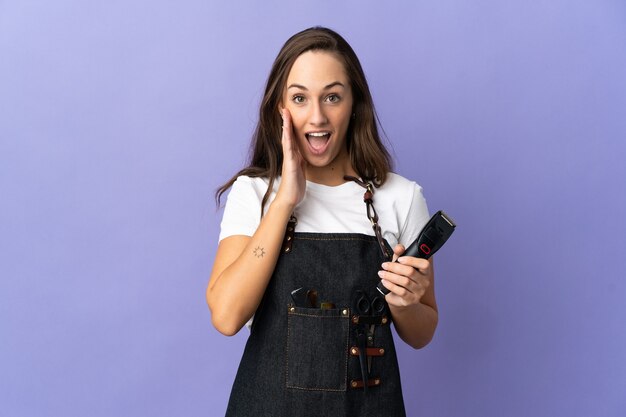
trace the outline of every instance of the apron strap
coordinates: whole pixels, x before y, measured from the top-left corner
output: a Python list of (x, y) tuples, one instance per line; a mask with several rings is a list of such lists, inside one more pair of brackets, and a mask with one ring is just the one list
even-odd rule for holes
[(293, 213), (292, 213), (288, 222), (283, 240), (281, 252), (285, 253), (289, 253), (292, 249), (294, 233), (295, 233), (295, 228), (297, 224), (297, 219)]
[(392, 258), (392, 253), (391, 255), (383, 239), (381, 229), (378, 223), (378, 216), (374, 207), (373, 202), (374, 187), (371, 182), (365, 182), (356, 177), (345, 175), (344, 180), (353, 181), (362, 187), (366, 189), (363, 199), (366, 205), (366, 210), (367, 216), (372, 224), (372, 227), (374, 231), (384, 258), (388, 260)]
[[(382, 236), (381, 228), (378, 223), (378, 216), (373, 203), (374, 188), (372, 182), (365, 182), (356, 177), (345, 175), (344, 179), (348, 181), (353, 181), (362, 187), (366, 189), (366, 190), (362, 198), (366, 205), (366, 214), (371, 223), (384, 259), (388, 260), (392, 259), (392, 255), (389, 251)], [(297, 218), (292, 214), (288, 222), (282, 246), (282, 253), (288, 253), (291, 251)]]

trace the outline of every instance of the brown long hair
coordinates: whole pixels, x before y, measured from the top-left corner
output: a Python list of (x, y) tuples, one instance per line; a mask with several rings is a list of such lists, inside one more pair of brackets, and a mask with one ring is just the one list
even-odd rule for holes
[(228, 190), (240, 175), (269, 178), (269, 184), (261, 205), (261, 215), (273, 188), (274, 181), (281, 173), (283, 158), (281, 140), (281, 119), (278, 109), (289, 73), (295, 60), (303, 53), (313, 50), (332, 52), (342, 61), (351, 84), (353, 99), (353, 116), (346, 134), (348, 150), (352, 166), (363, 180), (370, 181), (376, 186), (382, 185), (392, 168), (391, 157), (382, 142), (378, 131), (376, 114), (366, 78), (357, 56), (345, 39), (332, 30), (322, 27), (313, 27), (293, 35), (283, 46), (274, 62), (270, 72), (260, 107), (259, 120), (252, 138), (250, 159), (247, 166), (238, 172), (216, 191), (216, 201), (219, 206), (221, 195)]

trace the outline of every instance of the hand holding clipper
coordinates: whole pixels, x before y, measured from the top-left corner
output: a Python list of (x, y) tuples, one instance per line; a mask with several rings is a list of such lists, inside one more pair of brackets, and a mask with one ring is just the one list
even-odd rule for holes
[[(421, 231), (416, 239), (406, 250), (402, 256), (410, 256), (418, 258), (428, 259), (441, 248), (454, 231), (456, 226), (454, 222), (441, 210), (434, 214)], [(377, 290), (384, 296), (390, 292), (380, 281), (377, 285)]]

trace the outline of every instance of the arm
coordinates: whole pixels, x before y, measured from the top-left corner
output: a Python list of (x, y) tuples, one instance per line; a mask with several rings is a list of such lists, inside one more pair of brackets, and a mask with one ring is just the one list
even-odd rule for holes
[(227, 237), (221, 241), (218, 247), (209, 284), (207, 290), (207, 300), (212, 316), (212, 322), (218, 331), (226, 335), (235, 335), (254, 313), (260, 302), (272, 274), (281, 249), (281, 245), (287, 223), (292, 210), (289, 205), (274, 201), (269, 207), (258, 228), (252, 237), (239, 235)]
[(231, 236), (222, 240), (218, 247), (206, 295), (207, 302), (211, 312), (213, 325), (223, 334), (230, 335), (237, 333), (256, 311), (271, 277), (279, 255), (287, 223), (294, 208), (303, 197), (306, 184), (304, 176), (304, 162), (293, 139), (290, 114), (285, 109), (283, 113), (284, 125), (282, 140), (283, 152), (282, 180), (276, 196), (266, 212), (253, 236)]
[[(398, 258), (398, 263), (392, 262), (383, 263), (383, 268), (379, 273), (384, 286), (391, 291), (386, 296), (397, 332), (401, 339), (414, 348), (418, 349), (427, 345), (433, 337), (438, 321), (438, 314), (434, 291), (434, 274), (432, 259), (427, 260), (407, 256)], [(397, 245), (394, 249), (395, 257), (401, 255), (405, 250), (402, 245)]]

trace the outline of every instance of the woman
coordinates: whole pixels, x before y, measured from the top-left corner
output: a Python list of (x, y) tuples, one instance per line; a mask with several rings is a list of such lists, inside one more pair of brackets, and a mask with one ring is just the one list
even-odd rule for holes
[[(240, 416), (401, 416), (405, 414), (396, 355), (390, 328), (391, 321), (404, 342), (417, 349), (431, 341), (438, 319), (433, 287), (433, 269), (430, 261), (405, 256), (391, 263), (416, 236), (429, 217), (420, 186), (390, 172), (390, 158), (379, 137), (371, 95), (361, 65), (351, 47), (340, 35), (326, 28), (315, 27), (299, 32), (286, 42), (273, 64), (261, 105), (250, 164), (218, 190), (218, 198), (232, 186), (225, 209), (219, 244), (206, 296), (216, 329), (226, 335), (234, 335), (253, 317), (250, 334), (229, 401), (227, 415)], [(379, 280), (390, 291), (384, 298), (376, 289)]]

